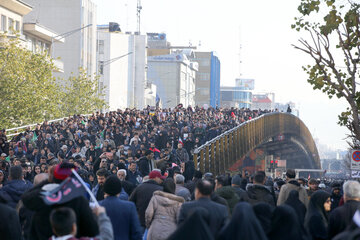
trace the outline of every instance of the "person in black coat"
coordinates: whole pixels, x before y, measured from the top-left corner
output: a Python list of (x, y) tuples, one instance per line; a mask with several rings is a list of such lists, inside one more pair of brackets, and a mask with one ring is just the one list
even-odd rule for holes
[(255, 214), (261, 225), (265, 233), (265, 234), (269, 234), (269, 233), (271, 230), (271, 218), (273, 214), (274, 208), (274, 207), (267, 203), (258, 203), (252, 206)]
[(50, 183), (59, 183), (71, 175), (71, 169), (76, 167), (72, 164), (67, 163), (63, 163), (56, 166), (54, 170), (49, 171), (49, 180), (44, 181), (34, 187), (23, 194), (22, 199), (24, 206), (30, 210), (34, 211), (29, 239), (48, 240), (53, 234), (49, 219), (50, 213), (53, 209), (61, 206), (70, 207), (75, 211), (77, 218), (77, 227), (78, 231), (77, 236), (86, 236), (93, 237), (98, 235), (99, 231), (97, 223), (89, 206), (89, 203), (85, 197), (81, 196), (73, 199), (63, 204), (46, 205), (41, 197), (44, 190), (51, 187)]
[(5, 200), (0, 198), (0, 227), (1, 239), (4, 240), (21, 240), (21, 228), (19, 218), (17, 213), (14, 209), (10, 207), (5, 204), (6, 202)]
[(149, 175), (150, 180), (147, 181), (137, 186), (130, 196), (128, 201), (131, 201), (135, 203), (141, 226), (145, 228), (145, 212), (153, 195), (154, 192), (158, 190), (162, 191), (164, 189), (161, 185), (162, 181), (165, 177), (163, 177), (159, 171), (155, 170), (153, 170)]
[(140, 172), (142, 177), (149, 175), (149, 174), (153, 169), (154, 168), (152, 160), (153, 152), (151, 150), (147, 150), (145, 153), (145, 156), (139, 159), (138, 164), (139, 168), (139, 172)]
[(236, 205), (232, 214), (232, 218), (228, 225), (222, 229), (219, 235), (218, 240), (230, 240), (234, 239), (251, 240), (255, 239), (258, 240), (267, 240), (266, 235), (260, 223), (256, 217), (252, 208), (250, 204), (245, 202), (241, 202)]
[(199, 209), (194, 209), (194, 212), (177, 228), (175, 232), (170, 235), (167, 240), (177, 240), (186, 239), (207, 240), (213, 240), (215, 239), (207, 223), (209, 215), (207, 211), (206, 210), (202, 208), (197, 208)]
[(305, 227), (311, 236), (311, 239), (316, 240), (324, 240), (328, 239), (328, 213), (331, 208), (331, 202), (329, 193), (322, 190), (318, 190), (312, 194), (308, 208), (305, 218)]
[(271, 230), (268, 235), (269, 240), (289, 240), (287, 239), (296, 240), (307, 240), (308, 238), (306, 231), (305, 232), (303, 228), (299, 221), (295, 211), (293, 208), (285, 204), (275, 208), (271, 221)]
[(249, 184), (246, 188), (248, 195), (249, 199), (249, 203), (253, 205), (260, 202), (264, 202), (269, 204), (273, 206), (275, 206), (274, 196), (272, 195), (271, 190), (264, 185), (265, 181), (265, 174), (263, 171), (260, 171), (256, 172), (253, 180), (255, 184)]
[(182, 205), (178, 217), (178, 225), (182, 224), (195, 210), (199, 208), (203, 208), (207, 212), (208, 216), (208, 220), (207, 222), (213, 235), (215, 238), (220, 231), (226, 224), (228, 220), (228, 209), (224, 206), (220, 204), (213, 202), (210, 198), (211, 194), (213, 190), (213, 185), (207, 180), (199, 180), (196, 186), (195, 193), (195, 201), (187, 202)]
[(330, 213), (329, 222), (329, 238), (331, 238), (345, 230), (347, 226), (349, 226), (356, 211), (360, 206), (360, 183), (356, 181), (348, 181), (343, 185), (344, 193), (344, 198), (345, 204), (335, 209)]
[(293, 208), (295, 211), (299, 220), (300, 224), (304, 225), (304, 221), (306, 213), (306, 208), (304, 204), (299, 200), (299, 192), (295, 190), (292, 190), (289, 194), (288, 199), (283, 203)]

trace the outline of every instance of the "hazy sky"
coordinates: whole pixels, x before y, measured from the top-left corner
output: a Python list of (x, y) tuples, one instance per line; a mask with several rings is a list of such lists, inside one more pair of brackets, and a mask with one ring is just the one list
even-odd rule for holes
[[(206, 51), (216, 51), (221, 61), (221, 85), (233, 85), (241, 70), (242, 77), (255, 79), (255, 92), (274, 92), (276, 102), (295, 102), (300, 111), (300, 117), (308, 127), (314, 138), (319, 138), (321, 143), (326, 144), (335, 149), (346, 149), (347, 145), (344, 139), (347, 132), (346, 127), (339, 127), (336, 123), (338, 114), (345, 109), (346, 103), (337, 99), (330, 100), (321, 91), (314, 91), (306, 81), (306, 75), (300, 66), (313, 63), (308, 56), (293, 48), (290, 44), (296, 44), (301, 35), (290, 27), (294, 22), (294, 17), (298, 16), (297, 9), (300, 0), (226, 0), (222, 1), (208, 0), (142, 0), (141, 29), (142, 33), (149, 32), (164, 32), (172, 45), (186, 45), (190, 42), (194, 45), (202, 44), (197, 50)], [(97, 5), (97, 14), (98, 24), (104, 24), (113, 21), (119, 23), (122, 31), (136, 31), (136, 0), (93, 0)], [(239, 64), (239, 52), (241, 57), (242, 65)]]

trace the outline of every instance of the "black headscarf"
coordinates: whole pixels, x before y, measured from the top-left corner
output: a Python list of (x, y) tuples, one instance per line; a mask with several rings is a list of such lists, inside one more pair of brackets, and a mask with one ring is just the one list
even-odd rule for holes
[(305, 227), (310, 234), (313, 238), (314, 239), (327, 239), (328, 233), (327, 235), (328, 229), (327, 230), (328, 223), (328, 215), (324, 208), (324, 204), (329, 197), (330, 197), (330, 193), (327, 192), (322, 190), (319, 190), (312, 194), (309, 204), (307, 212), (305, 218)]
[(299, 195), (298, 191), (294, 190), (292, 190), (289, 194), (288, 198), (284, 203), (288, 205), (294, 209), (298, 217), (300, 224), (304, 225), (304, 221), (306, 213), (306, 208), (304, 204), (299, 200)]
[(268, 233), (269, 240), (289, 240), (287, 239), (296, 240), (302, 240), (307, 239), (306, 234), (302, 232), (302, 228), (297, 217), (294, 209), (287, 205), (282, 205), (277, 207), (276, 207), (273, 213), (271, 225), (272, 228), (269, 234)]
[(202, 211), (205, 210), (201, 208), (196, 210), (177, 228), (175, 232), (171, 234), (167, 240), (185, 240), (183, 239), (192, 240), (214, 240), (214, 237), (206, 221), (206, 211)]
[(267, 203), (258, 203), (253, 206), (253, 208), (254, 212), (261, 225), (263, 229), (266, 234), (270, 234), (269, 233), (271, 229), (271, 218), (273, 213), (274, 207)]
[(232, 218), (227, 226), (223, 228), (219, 235), (219, 240), (230, 240), (234, 239), (251, 240), (255, 239), (260, 240), (266, 240), (267, 238), (260, 224), (260, 223), (256, 217), (254, 212), (250, 204), (246, 202), (239, 202), (235, 207), (233, 211)]

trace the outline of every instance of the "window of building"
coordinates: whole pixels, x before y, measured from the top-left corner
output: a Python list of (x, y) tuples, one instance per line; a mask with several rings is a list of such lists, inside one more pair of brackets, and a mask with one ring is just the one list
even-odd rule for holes
[(1, 15), (1, 31), (5, 31), (3, 32), (7, 31), (7, 17), (3, 15)]
[(98, 46), (99, 54), (104, 54), (104, 40), (99, 40), (98, 42)]
[(20, 22), (19, 21), (15, 21), (15, 30), (18, 32), (20, 32)]
[(13, 32), (14, 28), (14, 20), (11, 18), (9, 18), (8, 21), (8, 30), (11, 34)]

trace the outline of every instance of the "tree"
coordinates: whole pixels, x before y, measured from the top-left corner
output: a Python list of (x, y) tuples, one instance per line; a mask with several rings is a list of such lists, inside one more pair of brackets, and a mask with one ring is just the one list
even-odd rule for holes
[(298, 31), (304, 31), (309, 33), (310, 41), (308, 41), (303, 38), (299, 39), (299, 45), (292, 45), (297, 49), (301, 50), (310, 56), (314, 60), (314, 65), (308, 65), (303, 67), (308, 76), (307, 80), (313, 87), (313, 89), (318, 89), (327, 94), (329, 98), (335, 97), (345, 99), (348, 104), (345, 110), (338, 116), (340, 125), (345, 126), (351, 131), (348, 136), (350, 139), (349, 145), (353, 148), (360, 147), (360, 129), (359, 120), (360, 92), (357, 91), (357, 87), (359, 78), (360, 48), (360, 31), (359, 12), (360, 4), (352, 0), (301, 0), (298, 10), (301, 16), (294, 19), (296, 23), (291, 26)]
[(0, 39), (0, 126), (4, 128), (16, 127), (21, 125), (44, 121), (46, 119), (52, 119), (58, 117), (60, 113), (58, 105), (59, 100), (58, 96), (59, 89), (51, 73), (55, 68), (50, 57), (48, 57), (46, 52), (38, 53), (34, 53), (24, 48), (18, 36), (12, 37), (8, 37), (4, 34), (0, 34)]
[(98, 85), (99, 76), (92, 77), (88, 75), (84, 69), (80, 68), (78, 76), (72, 76), (67, 79), (64, 84), (65, 90), (62, 95), (62, 105), (61, 109), (64, 116), (68, 116), (76, 114), (85, 114), (92, 113), (98, 110), (102, 109), (106, 107), (106, 103), (102, 96), (104, 96), (103, 91), (105, 89), (100, 89)]

